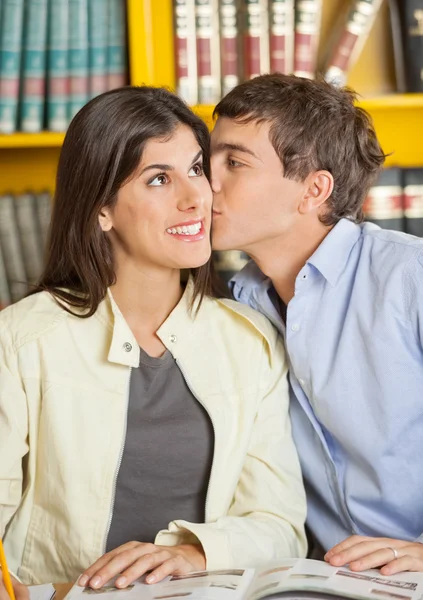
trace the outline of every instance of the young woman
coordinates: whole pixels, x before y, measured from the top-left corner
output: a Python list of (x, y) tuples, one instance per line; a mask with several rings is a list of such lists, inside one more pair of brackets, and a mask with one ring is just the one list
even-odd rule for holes
[[(0, 313), (0, 525), (11, 570), (26, 584), (71, 581), (88, 568), (79, 583), (99, 587), (119, 572), (118, 586), (124, 587), (149, 570), (151, 583), (171, 573), (184, 573), (194, 570), (253, 565), (305, 552), (304, 530), (305, 502), (300, 471), (290, 432), (285, 354), (274, 330), (263, 317), (246, 307), (216, 295), (210, 261), (211, 190), (209, 184), (209, 139), (206, 127), (179, 98), (162, 89), (128, 87), (101, 95), (84, 107), (71, 123), (63, 145), (59, 164), (47, 265), (37, 289), (30, 296)], [(190, 270), (187, 285), (181, 284), (181, 269)], [(16, 582), (18, 597), (23, 590)]]

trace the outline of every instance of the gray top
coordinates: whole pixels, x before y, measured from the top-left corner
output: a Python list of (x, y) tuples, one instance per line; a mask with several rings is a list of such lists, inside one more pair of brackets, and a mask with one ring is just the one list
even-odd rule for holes
[(211, 421), (206, 411), (191, 393), (169, 350), (160, 358), (151, 357), (140, 348), (140, 366), (131, 371), (127, 427), (123, 456), (118, 475), (111, 526), (108, 535), (106, 551), (109, 551), (129, 541), (153, 542), (157, 533), (162, 529), (166, 529), (171, 520), (182, 519), (198, 523), (205, 522), (205, 502), (213, 455), (214, 437)]

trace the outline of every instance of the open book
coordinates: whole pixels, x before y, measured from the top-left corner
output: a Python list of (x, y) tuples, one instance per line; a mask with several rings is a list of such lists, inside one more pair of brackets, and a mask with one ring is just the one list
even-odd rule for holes
[(391, 576), (382, 576), (378, 570), (359, 572), (353, 572), (346, 568), (333, 567), (323, 562), (306, 559), (288, 559), (260, 569), (238, 569), (197, 572), (181, 576), (170, 577), (155, 585), (143, 584), (142, 579), (125, 589), (116, 589), (112, 583), (100, 589), (82, 588), (76, 585), (70, 591), (64, 600), (89, 600), (89, 596), (100, 594), (104, 600), (260, 600), (275, 597), (306, 600), (317, 599), (331, 600), (344, 598), (384, 600), (421, 600), (423, 593), (423, 573), (412, 573), (406, 572)]

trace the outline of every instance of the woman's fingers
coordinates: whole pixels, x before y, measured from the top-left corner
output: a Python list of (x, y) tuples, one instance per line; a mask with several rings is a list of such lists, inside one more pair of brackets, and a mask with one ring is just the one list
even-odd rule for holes
[(194, 571), (193, 566), (187, 559), (180, 555), (175, 555), (163, 562), (146, 578), (146, 583), (156, 583), (162, 580), (166, 577), (173, 574), (184, 574)]

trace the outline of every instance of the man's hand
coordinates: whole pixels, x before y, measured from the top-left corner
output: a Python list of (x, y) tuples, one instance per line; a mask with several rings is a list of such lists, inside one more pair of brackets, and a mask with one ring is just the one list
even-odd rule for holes
[(382, 575), (391, 575), (403, 571), (423, 571), (423, 544), (388, 538), (376, 538), (354, 535), (335, 546), (325, 554), (325, 560), (333, 566), (343, 566), (348, 564), (352, 571), (360, 571), (380, 567)]
[(78, 582), (79, 586), (87, 586), (97, 589), (101, 587), (114, 577), (121, 574), (115, 582), (116, 587), (124, 588), (146, 573), (152, 571), (146, 578), (146, 583), (156, 583), (169, 575), (184, 574), (194, 571), (204, 570), (206, 566), (205, 556), (201, 545), (160, 546), (149, 543), (142, 543), (133, 541), (125, 544), (104, 555), (99, 559), (81, 575)]
[[(19, 582), (11, 575), (10, 575), (15, 596), (17, 600), (29, 600), (29, 592), (27, 587)], [(4, 585), (3, 578), (2, 580), (1, 569), (0, 571), (0, 600), (10, 600), (9, 596)]]

